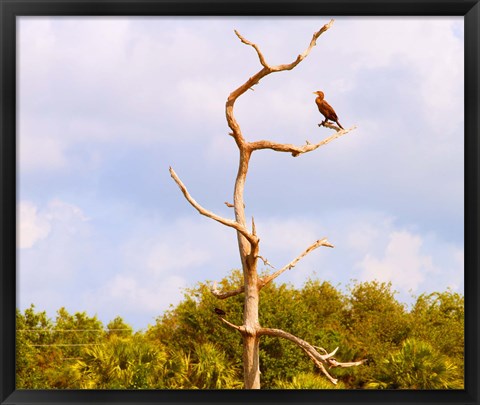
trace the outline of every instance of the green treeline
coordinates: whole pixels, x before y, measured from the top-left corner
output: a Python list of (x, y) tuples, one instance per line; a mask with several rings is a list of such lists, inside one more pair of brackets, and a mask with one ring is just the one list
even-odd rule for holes
[[(340, 381), (335, 387), (318, 371), (303, 351), (288, 340), (262, 336), (260, 362), (262, 389), (327, 389), (335, 388), (346, 389), (462, 389), (464, 372), (464, 296), (449, 290), (419, 296), (410, 310), (396, 300), (391, 284), (376, 282), (356, 282), (345, 294), (328, 282), (309, 279), (300, 290), (288, 284), (277, 285), (273, 283), (261, 290), (260, 321), (263, 326), (283, 329), (315, 345), (330, 351), (339, 346), (336, 356), (338, 361), (368, 360), (364, 365), (350, 368), (333, 368), (328, 371)], [(156, 324), (136, 333), (119, 316), (105, 326), (95, 317), (90, 317), (85, 313), (71, 314), (61, 307), (53, 321), (43, 312), (36, 311), (33, 305), (22, 313), (17, 310), (16, 389), (237, 389), (242, 387), (242, 342), (240, 334), (222, 323), (213, 310), (216, 306), (226, 312), (225, 318), (235, 324), (242, 324), (243, 294), (224, 300), (217, 300), (209, 290), (208, 283), (199, 283), (196, 287), (186, 291), (183, 301), (156, 319)], [(218, 286), (224, 290), (235, 289), (242, 282), (240, 273), (235, 271)]]

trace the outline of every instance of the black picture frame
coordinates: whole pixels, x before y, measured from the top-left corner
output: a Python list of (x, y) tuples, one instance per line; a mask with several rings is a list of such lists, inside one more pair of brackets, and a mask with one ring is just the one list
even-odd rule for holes
[[(245, 1), (211, 0), (110, 0), (0, 0), (1, 52), (1, 138), (0, 155), (1, 205), (0, 215), (1, 233), (0, 254), (1, 262), (0, 359), (0, 400), (2, 404), (124, 403), (152, 404), (239, 403), (257, 404), (264, 403), (335, 404), (380, 403), (391, 404), (479, 404), (479, 305), (478, 294), (480, 290), (478, 274), (479, 256), (478, 232), (479, 218), (479, 119), (480, 109), (479, 75), (480, 1), (442, 0), (359, 0)], [(465, 28), (465, 301), (466, 308), (465, 390), (410, 391), (336, 390), (313, 391), (309, 390), (218, 390), (193, 391), (155, 390), (138, 391), (122, 390), (15, 390), (15, 318), (16, 296), (16, 46), (16, 18), (22, 16), (142, 16), (149, 15), (192, 16), (256, 15), (271, 16), (341, 15), (358, 16), (464, 16)]]

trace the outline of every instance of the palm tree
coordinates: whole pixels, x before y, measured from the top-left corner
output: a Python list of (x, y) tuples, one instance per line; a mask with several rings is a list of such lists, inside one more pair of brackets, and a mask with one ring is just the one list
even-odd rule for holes
[(240, 365), (235, 363), (227, 358), (224, 352), (215, 347), (215, 345), (209, 342), (195, 346), (196, 361), (193, 365), (192, 370), (192, 379), (198, 388), (220, 389), (225, 388), (239, 388), (243, 386), (241, 379), (241, 370)]
[(312, 373), (300, 373), (292, 378), (290, 381), (277, 381), (274, 388), (283, 389), (344, 389), (345, 385), (340, 381), (334, 386), (328, 381), (320, 375)]
[(224, 389), (241, 388), (243, 384), (241, 380), (241, 369), (240, 365), (227, 358), (226, 354), (210, 342), (195, 344), (193, 352), (185, 353), (182, 351), (173, 353), (165, 365), (164, 375), (167, 388), (200, 389)]
[(104, 344), (85, 349), (83, 359), (78, 361), (74, 366), (82, 388), (109, 389), (136, 389), (155, 388), (162, 383), (161, 379), (166, 357), (165, 353), (149, 343), (138, 337), (128, 338), (123, 338), (113, 335), (108, 342)]
[(451, 360), (439, 353), (436, 353), (430, 344), (416, 339), (408, 339), (403, 342), (401, 349), (390, 355), (385, 359), (375, 380), (367, 384), (367, 388), (388, 389), (463, 389), (463, 381), (459, 376), (457, 368)]

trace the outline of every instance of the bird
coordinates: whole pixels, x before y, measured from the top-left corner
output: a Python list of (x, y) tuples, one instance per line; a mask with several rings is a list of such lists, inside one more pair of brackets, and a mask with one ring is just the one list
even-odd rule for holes
[(227, 313), (223, 310), (218, 308), (214, 308), (215, 313), (218, 315), (222, 316), (226, 314)]
[(321, 91), (317, 91), (312, 93), (317, 95), (317, 97), (315, 101), (320, 112), (325, 118), (325, 120), (320, 123), (319, 126), (323, 125), (324, 124), (329, 120), (330, 120), (336, 123), (342, 130), (344, 129), (340, 123), (339, 123), (337, 115), (333, 108), (324, 100), (324, 93)]

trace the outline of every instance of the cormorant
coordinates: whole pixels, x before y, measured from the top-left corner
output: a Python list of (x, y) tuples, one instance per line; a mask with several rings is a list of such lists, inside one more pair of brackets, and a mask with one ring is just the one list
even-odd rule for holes
[(315, 91), (317, 92), (312, 93), (317, 95), (317, 97), (315, 101), (320, 112), (325, 118), (325, 120), (320, 124), (318, 125), (322, 125), (325, 123), (329, 120), (333, 121), (334, 122), (342, 129), (344, 129), (340, 123), (339, 123), (337, 115), (334, 110), (324, 99), (324, 93), (321, 91)]
[(222, 316), (226, 314), (226, 312), (221, 309), (217, 308), (214, 308), (215, 313), (218, 315)]

